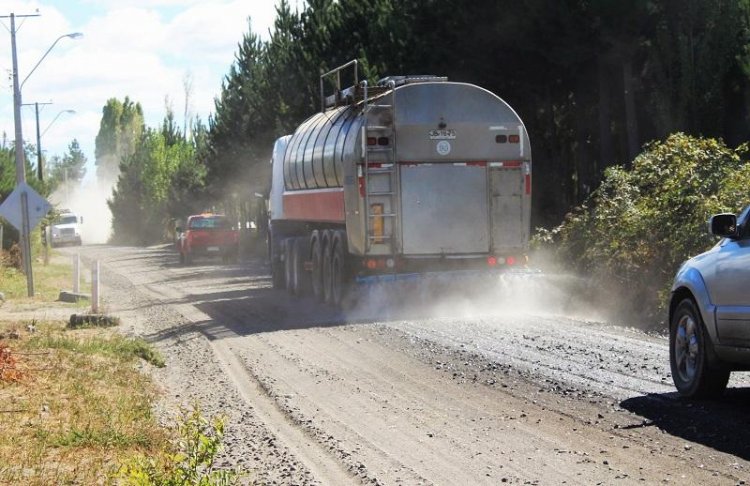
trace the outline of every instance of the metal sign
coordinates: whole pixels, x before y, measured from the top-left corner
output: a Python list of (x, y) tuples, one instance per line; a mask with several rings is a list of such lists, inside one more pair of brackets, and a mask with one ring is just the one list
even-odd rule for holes
[(22, 207), (23, 203), (22, 199), (26, 198), (28, 206), (28, 219), (29, 229), (34, 228), (47, 214), (52, 208), (48, 201), (40, 195), (31, 187), (24, 182), (17, 185), (13, 192), (10, 194), (0, 206), (0, 215), (21, 232), (23, 228), (23, 212)]

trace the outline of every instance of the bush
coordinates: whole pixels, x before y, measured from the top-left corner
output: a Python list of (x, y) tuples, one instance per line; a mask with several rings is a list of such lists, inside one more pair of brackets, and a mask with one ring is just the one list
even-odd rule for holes
[(196, 406), (192, 411), (183, 411), (178, 426), (179, 437), (173, 444), (173, 450), (158, 457), (148, 457), (140, 456), (130, 460), (121, 466), (117, 475), (120, 483), (135, 486), (166, 486), (177, 485), (220, 486), (238, 484), (241, 475), (238, 471), (218, 469), (215, 465), (216, 456), (221, 451), (224, 432), (224, 422), (223, 418), (206, 419)]
[(717, 242), (707, 231), (706, 221), (710, 215), (721, 212), (737, 212), (749, 202), (747, 189), (750, 185), (750, 164), (746, 163), (748, 148), (745, 144), (734, 151), (718, 140), (696, 138), (679, 133), (671, 136), (664, 142), (653, 142), (634, 160), (632, 169), (621, 167), (609, 168), (600, 187), (581, 205), (568, 214), (561, 225), (551, 230), (539, 230), (534, 243), (553, 251), (560, 261), (567, 262), (574, 269), (591, 277), (597, 288), (610, 288), (611, 294), (621, 298), (622, 308), (631, 318), (652, 320), (662, 318), (671, 280), (682, 261), (709, 248)]

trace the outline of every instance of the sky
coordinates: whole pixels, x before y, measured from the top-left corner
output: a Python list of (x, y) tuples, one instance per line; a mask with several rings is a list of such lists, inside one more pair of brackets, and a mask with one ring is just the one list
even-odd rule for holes
[[(36, 144), (35, 103), (53, 103), (39, 106), (39, 125), (42, 132), (41, 145), (46, 158), (66, 153), (71, 140), (77, 139), (88, 159), (87, 178), (94, 175), (94, 149), (103, 107), (108, 99), (129, 97), (143, 106), (146, 126), (159, 127), (166, 112), (167, 102), (171, 105), (181, 127), (185, 108), (185, 85), (188, 80), (192, 88), (188, 106), (189, 118), (199, 116), (205, 123), (214, 108), (214, 99), (220, 94), (221, 84), (234, 59), (238, 44), (250, 28), (266, 40), (273, 25), (277, 0), (3, 0), (0, 4), (0, 16), (38, 14), (38, 17), (16, 18), (19, 83), (28, 76), (21, 89), (23, 104), (21, 114), (24, 140)], [(8, 144), (14, 139), (11, 38), (9, 18), (2, 18), (0, 32), (0, 144), (4, 133)], [(59, 40), (39, 65), (33, 68), (60, 36), (78, 32), (84, 35), (77, 39), (66, 37)], [(302, 8), (301, 0), (291, 0), (292, 7)]]

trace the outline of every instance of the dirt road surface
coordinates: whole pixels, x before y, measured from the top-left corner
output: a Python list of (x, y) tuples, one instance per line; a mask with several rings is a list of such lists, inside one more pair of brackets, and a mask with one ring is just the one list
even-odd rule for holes
[(667, 338), (597, 321), (593, 311), (572, 310), (555, 295), (555, 284), (539, 285), (539, 280), (491, 283), (478, 292), (474, 289), (434, 298), (420, 293), (393, 295), (369, 288), (357, 307), (346, 313), (272, 289), (263, 261), (225, 265), (208, 260), (181, 267), (172, 249), (91, 246), (81, 249), (82, 257), (101, 260), (104, 307), (126, 323), (126, 332), (145, 337), (165, 353), (167, 367), (154, 373), (166, 392), (161, 408), (165, 420), (179, 408), (198, 403), (207, 414), (226, 414), (229, 424), (222, 463), (250, 471), (250, 481), (260, 484), (496, 485), (501, 484), (742, 484), (750, 480), (750, 381), (735, 373), (725, 399), (711, 402), (689, 402), (675, 395), (669, 374)]

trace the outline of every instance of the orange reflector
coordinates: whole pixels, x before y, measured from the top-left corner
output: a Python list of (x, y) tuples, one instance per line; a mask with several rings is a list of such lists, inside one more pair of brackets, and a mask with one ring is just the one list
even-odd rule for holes
[(493, 256), (488, 256), (487, 258), (487, 262), (488, 266), (492, 267), (497, 265), (497, 258)]
[(511, 256), (508, 256), (506, 260), (507, 265), (511, 266), (515, 264), (516, 262), (516, 261), (515, 257)]
[(367, 259), (366, 262), (366, 266), (368, 269), (373, 270), (377, 268), (377, 264), (376, 260), (372, 259)]
[(377, 138), (375, 137), (367, 137), (367, 144), (368, 146), (372, 146), (377, 144)]
[(359, 190), (360, 197), (365, 197), (365, 180), (363, 176), (359, 176), (358, 178), (358, 182)]
[(520, 141), (520, 136), (518, 135), (509, 135), (508, 138), (508, 142), (511, 143), (519, 143)]

